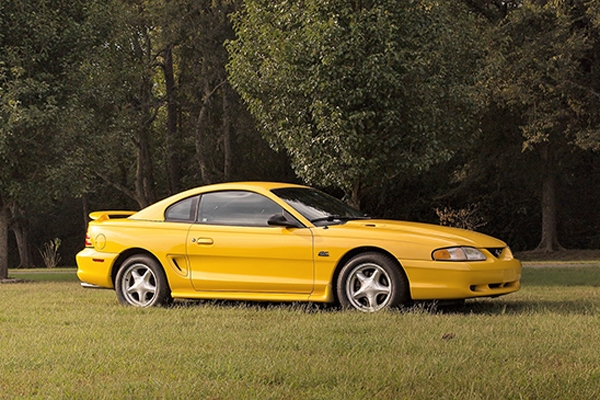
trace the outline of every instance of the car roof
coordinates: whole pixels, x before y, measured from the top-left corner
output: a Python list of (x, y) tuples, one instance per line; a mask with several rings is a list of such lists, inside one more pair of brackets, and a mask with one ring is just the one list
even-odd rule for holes
[(130, 219), (141, 220), (164, 220), (164, 211), (166, 207), (180, 200), (203, 193), (228, 190), (238, 190), (249, 191), (266, 194), (273, 189), (290, 187), (303, 188), (309, 188), (306, 186), (295, 184), (276, 182), (248, 181), (246, 182), (238, 182), (220, 183), (197, 187), (179, 193), (168, 197), (153, 204), (141, 210), (130, 217)]
[(294, 184), (277, 182), (257, 181), (245, 181), (243, 182), (238, 182), (220, 183), (203, 186), (192, 189), (190, 190), (201, 190), (202, 192), (207, 191), (237, 189), (235, 190), (252, 189), (261, 189), (270, 190), (275, 188), (288, 187), (306, 187), (306, 186)]

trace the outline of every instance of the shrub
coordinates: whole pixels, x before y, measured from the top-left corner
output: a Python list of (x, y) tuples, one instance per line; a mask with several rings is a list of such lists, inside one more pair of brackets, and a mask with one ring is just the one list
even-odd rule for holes
[(55, 268), (59, 263), (61, 258), (58, 250), (61, 244), (61, 240), (58, 238), (49, 241), (45, 243), (43, 249), (38, 249), (41, 255), (45, 265), (48, 268)]

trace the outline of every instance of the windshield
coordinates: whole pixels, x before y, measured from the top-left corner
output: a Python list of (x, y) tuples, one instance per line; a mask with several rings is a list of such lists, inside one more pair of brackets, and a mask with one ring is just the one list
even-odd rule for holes
[(368, 218), (366, 215), (351, 207), (334, 197), (314, 189), (306, 188), (279, 188), (271, 191), (279, 197), (314, 224), (319, 226), (333, 224), (340, 224), (353, 219), (364, 219)]

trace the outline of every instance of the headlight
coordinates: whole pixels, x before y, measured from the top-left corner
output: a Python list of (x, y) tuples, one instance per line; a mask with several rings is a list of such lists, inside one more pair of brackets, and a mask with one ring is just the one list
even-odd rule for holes
[(485, 261), (486, 257), (481, 251), (475, 248), (471, 247), (452, 247), (450, 248), (446, 248), (435, 250), (432, 254), (432, 258), (437, 261)]

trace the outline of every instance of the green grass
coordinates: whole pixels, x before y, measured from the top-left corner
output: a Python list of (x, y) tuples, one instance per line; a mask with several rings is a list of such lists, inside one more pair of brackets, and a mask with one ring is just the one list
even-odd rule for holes
[(15, 269), (9, 271), (9, 277), (17, 279), (20, 279), (37, 282), (77, 282), (78, 280), (76, 273), (76, 268), (57, 268), (49, 269), (45, 268), (43, 269), (39, 268), (37, 269)]
[(83, 290), (76, 282), (41, 282), (0, 285), (0, 398), (65, 398), (100, 399), (104, 398), (317, 399), (588, 399), (600, 397), (600, 288), (598, 282), (600, 267), (564, 268), (525, 268), (521, 292), (496, 299), (468, 301), (464, 307), (441, 310), (428, 306), (371, 315), (312, 306), (223, 302), (178, 302), (171, 308), (138, 309), (119, 306), (113, 291)]
[(595, 263), (595, 266), (581, 266), (559, 267), (524, 268), (523, 273), (522, 281), (524, 285), (537, 286), (589, 286), (596, 287), (600, 286), (600, 263)]

